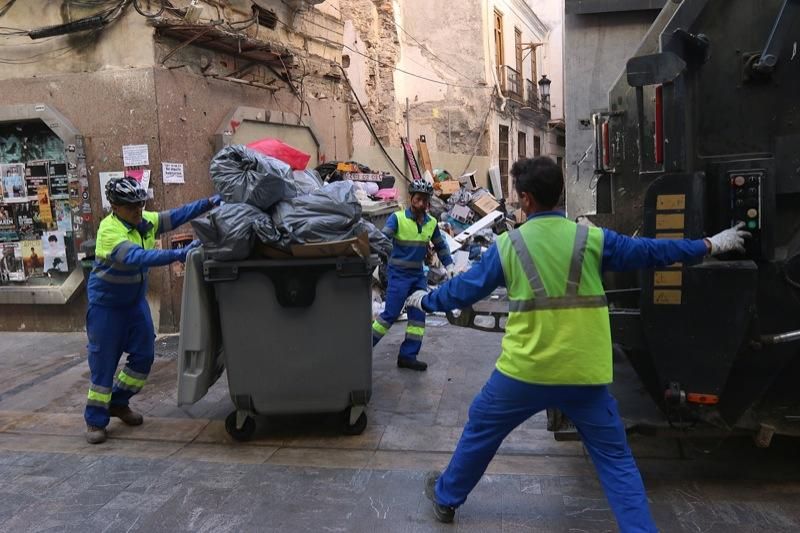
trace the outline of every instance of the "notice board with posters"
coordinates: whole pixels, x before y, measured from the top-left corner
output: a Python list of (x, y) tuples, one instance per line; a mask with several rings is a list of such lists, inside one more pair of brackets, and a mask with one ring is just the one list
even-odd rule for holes
[(76, 173), (67, 163), (66, 150), (63, 141), (42, 121), (0, 124), (0, 285), (39, 285), (50, 286), (63, 282), (76, 265), (73, 234), (74, 230), (74, 216), (81, 217), (74, 206), (79, 197), (71, 188), (71, 175)]

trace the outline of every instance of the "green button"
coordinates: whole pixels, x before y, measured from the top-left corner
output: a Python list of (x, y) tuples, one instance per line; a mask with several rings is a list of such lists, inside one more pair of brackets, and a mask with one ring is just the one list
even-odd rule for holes
[(750, 229), (756, 229), (757, 227), (757, 222), (755, 221), (750, 221), (747, 223), (747, 227)]

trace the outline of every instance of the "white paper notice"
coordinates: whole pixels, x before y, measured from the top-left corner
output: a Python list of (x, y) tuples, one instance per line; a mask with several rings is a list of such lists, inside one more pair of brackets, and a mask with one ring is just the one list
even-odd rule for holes
[(162, 173), (163, 183), (168, 184), (181, 184), (185, 183), (184, 176), (184, 169), (182, 163), (174, 163), (162, 162)]
[(125, 167), (144, 166), (149, 166), (149, 158), (148, 145), (144, 144), (145, 145), (123, 145), (122, 149), (123, 153), (123, 162)]
[(105, 191), (106, 185), (110, 179), (115, 178), (121, 178), (125, 176), (125, 172), (100, 172), (99, 175), (100, 188), (102, 201), (102, 206), (104, 210), (110, 210), (111, 206), (106, 196)]

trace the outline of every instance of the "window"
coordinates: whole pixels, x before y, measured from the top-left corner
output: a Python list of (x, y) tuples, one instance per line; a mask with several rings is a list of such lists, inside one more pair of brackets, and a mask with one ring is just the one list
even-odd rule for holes
[(519, 74), (519, 78), (522, 79), (523, 77), (523, 68), (522, 33), (519, 28), (515, 28), (515, 54), (516, 64), (515, 68)]
[(538, 71), (537, 64), (537, 47), (533, 47), (530, 51), (531, 63), (531, 79), (534, 83), (534, 89), (538, 92), (538, 78), (537, 69)]
[(565, 173), (564, 158), (562, 157), (557, 157), (557, 163), (560, 168), (561, 166), (562, 172), (563, 173)]
[(494, 15), (495, 21), (494, 35), (495, 39), (495, 54), (496, 52), (495, 62), (498, 67), (505, 64), (504, 53), (503, 18), (503, 14), (495, 9)]
[(557, 135), (556, 139), (557, 145), (561, 147), (565, 147), (566, 145), (565, 140), (565, 136), (563, 135)]
[(499, 167), (501, 180), (502, 196), (507, 199), (508, 196), (508, 186), (509, 164), (509, 126), (499, 125)]
[(527, 149), (526, 144), (527, 146), (527, 137), (525, 132), (518, 132), (518, 159), (522, 159), (526, 158)]
[(542, 155), (541, 150), (541, 140), (540, 136), (535, 135), (534, 138), (534, 157), (538, 157)]

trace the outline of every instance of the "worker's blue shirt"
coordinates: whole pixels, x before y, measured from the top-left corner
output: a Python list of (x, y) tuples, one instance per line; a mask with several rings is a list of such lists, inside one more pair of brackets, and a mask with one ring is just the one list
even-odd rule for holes
[[(633, 238), (619, 234), (611, 230), (603, 228), (604, 236), (602, 267), (603, 271), (627, 271), (666, 266), (678, 262), (688, 262), (702, 257), (708, 252), (704, 240), (674, 240), (639, 238)], [(423, 307), (428, 311), (446, 311), (467, 307), (491, 294), (495, 288), (506, 285), (505, 279), (497, 247), (493, 244), (476, 264), (468, 271), (456, 277), (442, 285), (423, 299)], [(559, 211), (547, 211), (528, 216), (528, 220), (538, 217), (553, 216), (565, 217), (564, 213)]]
[[(395, 237), (399, 228), (399, 224), (397, 219), (398, 213), (392, 213), (388, 218), (382, 231), (393, 243), (391, 258), (407, 264), (419, 264), (418, 268), (408, 268), (408, 270), (421, 271), (427, 251), (427, 247), (415, 246), (407, 246), (399, 243)], [(443, 238), (437, 224), (434, 230), (431, 240), (433, 244), (438, 257), (445, 267), (453, 263), (447, 243)], [(405, 210), (404, 216), (416, 222), (415, 217), (410, 208)], [(422, 224), (417, 223), (417, 226), (421, 232), (422, 227), (432, 219), (427, 213)], [(398, 268), (395, 264), (391, 266)]]
[[(90, 304), (116, 307), (133, 305), (146, 296), (147, 288), (147, 274), (150, 267), (167, 265), (179, 259), (182, 254), (181, 250), (169, 250), (147, 249), (133, 242), (127, 242), (115, 249), (107, 259), (111, 262), (133, 268), (133, 273), (139, 273), (141, 281), (137, 283), (111, 283), (97, 276), (95, 270), (91, 272), (87, 285), (88, 300)], [(159, 223), (155, 233), (157, 237), (182, 225), (214, 207), (209, 199), (201, 199), (171, 210), (159, 213)], [(143, 220), (136, 228), (142, 236), (152, 229), (151, 222)], [(133, 225), (119, 219), (128, 230), (133, 229)], [(101, 266), (101, 261), (95, 260), (95, 267)]]

